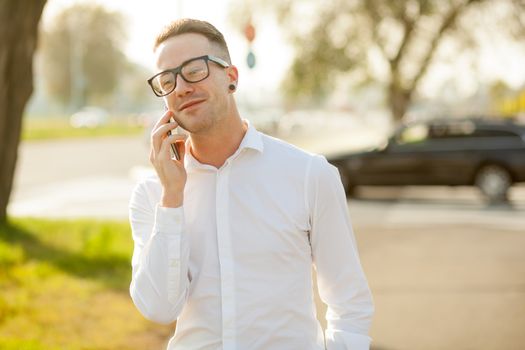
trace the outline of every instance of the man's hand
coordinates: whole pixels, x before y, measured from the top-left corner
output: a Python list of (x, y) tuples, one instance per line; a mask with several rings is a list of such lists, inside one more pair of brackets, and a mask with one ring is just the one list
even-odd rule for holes
[[(183, 202), (183, 193), (187, 177), (184, 165), (185, 143), (186, 135), (173, 134), (168, 137), (168, 131), (173, 130), (179, 125), (175, 122), (170, 122), (170, 118), (174, 116), (172, 111), (166, 111), (153, 128), (151, 135), (150, 161), (157, 173), (163, 188), (161, 203), (162, 207), (180, 207)], [(171, 144), (175, 144), (180, 153), (181, 159), (177, 160), (171, 156), (170, 150)]]

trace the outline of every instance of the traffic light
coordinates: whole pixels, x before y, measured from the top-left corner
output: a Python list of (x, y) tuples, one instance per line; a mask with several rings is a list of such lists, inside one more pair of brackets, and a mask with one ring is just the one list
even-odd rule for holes
[(255, 28), (251, 21), (248, 21), (244, 28), (244, 33), (245, 37), (247, 40), (249, 45), (248, 52), (246, 60), (246, 62), (249, 68), (252, 69), (255, 67), (256, 62), (256, 58), (254, 53), (253, 52), (252, 47), (252, 43), (255, 38), (256, 34)]

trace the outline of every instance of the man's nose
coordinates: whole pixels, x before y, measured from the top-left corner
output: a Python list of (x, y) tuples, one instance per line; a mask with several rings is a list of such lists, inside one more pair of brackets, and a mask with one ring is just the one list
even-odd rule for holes
[(177, 74), (176, 81), (176, 86), (174, 90), (177, 96), (183, 96), (193, 91), (193, 88), (192, 83), (189, 83), (184, 80), (180, 74)]

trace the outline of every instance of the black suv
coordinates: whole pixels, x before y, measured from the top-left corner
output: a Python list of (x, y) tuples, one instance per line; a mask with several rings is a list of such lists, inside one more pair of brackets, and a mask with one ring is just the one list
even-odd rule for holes
[(386, 144), (375, 150), (359, 153), (344, 154), (329, 158), (330, 162), (338, 168), (347, 194), (351, 194), (355, 187), (361, 185), (373, 186), (406, 185), (476, 185), (490, 202), (506, 201), (508, 190), (512, 184), (525, 181), (525, 125), (515, 123), (507, 120), (477, 119), (445, 119), (426, 122), (418, 122), (402, 126), (391, 136)]

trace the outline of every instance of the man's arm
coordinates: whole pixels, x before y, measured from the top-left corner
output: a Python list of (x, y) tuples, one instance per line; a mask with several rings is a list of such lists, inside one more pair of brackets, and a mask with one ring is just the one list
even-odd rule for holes
[(132, 261), (132, 279), (130, 287), (130, 293), (134, 303), (141, 313), (147, 318), (155, 322), (167, 324), (176, 320), (186, 300), (189, 284), (188, 270), (189, 250), (184, 230), (184, 223), (183, 208), (166, 208), (151, 202), (146, 182), (142, 182), (134, 189), (130, 202), (129, 213), (134, 243), (134, 249)]
[(311, 237), (312, 253), (318, 281), (319, 295), (328, 308), (326, 316), (327, 326), (325, 337), (327, 350), (369, 350), (371, 339), (368, 335), (374, 309), (373, 303), (368, 284), (360, 263), (356, 244), (348, 212), (347, 202), (337, 169), (331, 165), (322, 157), (318, 156), (312, 160), (307, 183), (308, 203), (311, 215)]

